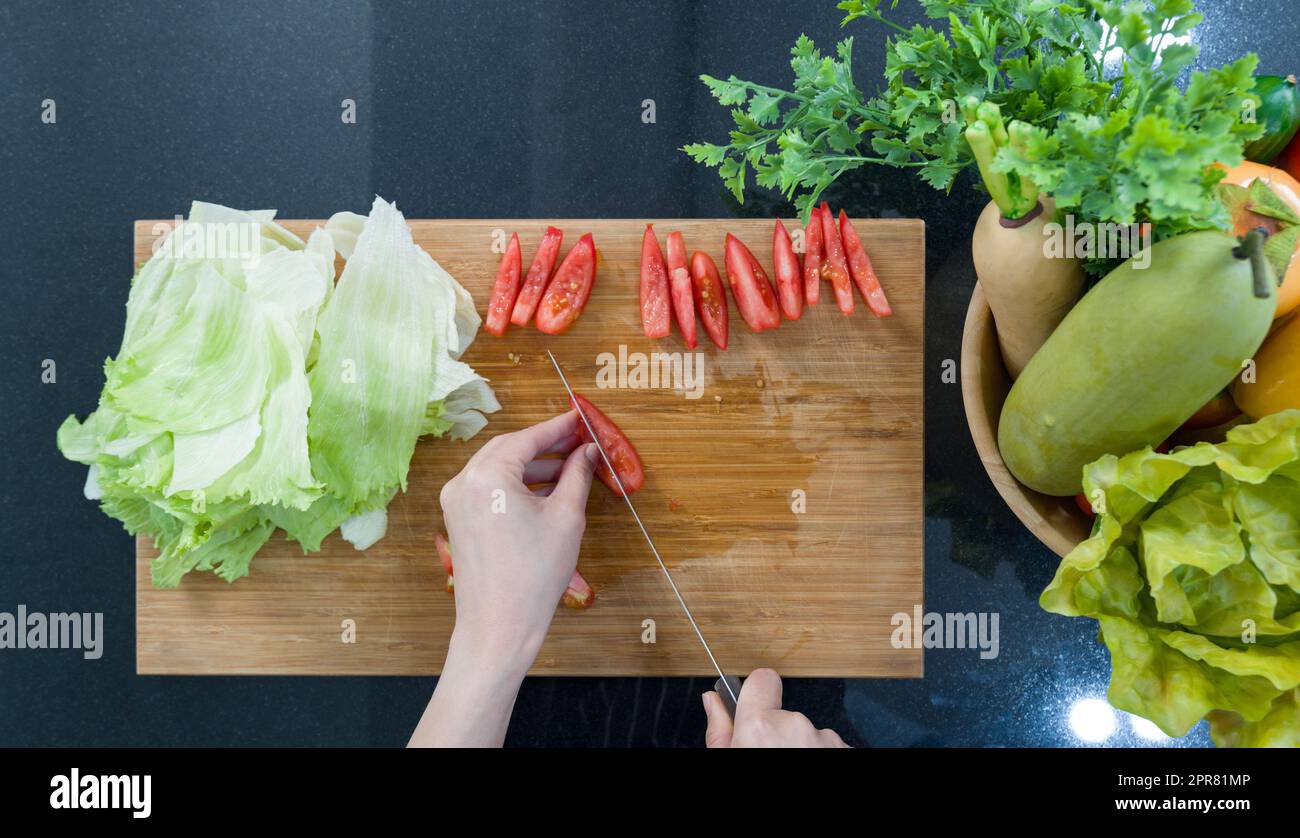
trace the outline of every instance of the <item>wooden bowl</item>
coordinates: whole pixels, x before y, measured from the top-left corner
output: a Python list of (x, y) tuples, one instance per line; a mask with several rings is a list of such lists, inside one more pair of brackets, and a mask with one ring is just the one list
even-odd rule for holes
[(1012, 476), (1001, 457), (997, 443), (997, 427), (1002, 407), (1012, 383), (1003, 363), (998, 345), (994, 320), (981, 287), (976, 283), (964, 326), (961, 356), (961, 378), (964, 407), (972, 438), (985, 469), (998, 492), (1021, 522), (1048, 548), (1062, 557), (1091, 533), (1091, 522), (1078, 507), (1074, 499), (1047, 496), (1027, 488)]

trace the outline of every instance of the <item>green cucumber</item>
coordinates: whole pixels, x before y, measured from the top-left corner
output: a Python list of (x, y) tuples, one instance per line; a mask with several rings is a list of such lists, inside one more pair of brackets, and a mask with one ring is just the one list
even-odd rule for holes
[(1256, 77), (1253, 91), (1262, 101), (1255, 118), (1265, 126), (1264, 136), (1245, 144), (1245, 155), (1248, 160), (1261, 163), (1269, 163), (1281, 153), (1300, 129), (1300, 93), (1295, 75), (1279, 76), (1262, 75)]
[(1223, 232), (1207, 231), (1184, 234), (1153, 245), (1145, 270), (1133, 258), (1115, 269), (1082, 298), (1024, 368), (1005, 401), (998, 427), (999, 449), (1009, 470), (1022, 484), (1047, 495), (1068, 496), (1080, 493), (1083, 466), (1106, 454), (1120, 455), (1160, 443), (1233, 380), (1267, 336), (1276, 303), (1276, 282), (1264, 258), (1252, 258), (1262, 247), (1259, 233), (1252, 233), (1250, 249)]

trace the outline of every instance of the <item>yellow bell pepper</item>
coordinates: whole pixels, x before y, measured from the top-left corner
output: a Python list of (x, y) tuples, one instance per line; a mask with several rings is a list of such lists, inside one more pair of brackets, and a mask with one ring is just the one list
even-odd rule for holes
[(1233, 387), (1233, 397), (1243, 412), (1256, 419), (1287, 409), (1300, 408), (1300, 313), (1277, 325), (1255, 355), (1255, 382), (1247, 383), (1238, 378)]

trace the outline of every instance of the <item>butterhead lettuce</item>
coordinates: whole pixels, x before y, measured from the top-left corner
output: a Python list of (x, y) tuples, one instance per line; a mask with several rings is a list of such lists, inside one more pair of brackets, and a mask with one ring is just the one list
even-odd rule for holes
[(1120, 457), (1107, 455), (1084, 468), (1083, 486), (1098, 516), (1092, 535), (1065, 557), (1039, 602), (1050, 613), (1096, 618), (1113, 664), (1108, 697), (1114, 706), (1152, 720), (1171, 736), (1182, 736), (1208, 713), (1215, 742), (1225, 746), (1297, 746), (1300, 736), (1300, 411), (1290, 410), (1230, 430), (1223, 444), (1202, 443), (1165, 454), (1146, 449)]
[[(133, 279), (122, 346), (107, 363), (98, 409), (83, 421), (69, 416), (57, 433), (63, 455), (89, 466), (85, 492), (131, 533), (149, 535), (161, 553), (151, 566), (154, 585), (173, 588), (190, 570), (211, 571), (231, 582), (247, 574), (252, 558), (278, 527), (311, 551), (335, 528), (362, 550), (384, 536), (387, 503), (404, 487), (416, 439), (426, 434), (468, 437), (486, 424), (485, 414), (500, 408), (489, 386), (459, 359), (480, 325), (470, 295), (411, 239), (409, 227), (396, 207), (377, 198), (368, 217), (342, 213), (304, 241), (273, 222), (273, 211), (245, 212), (195, 201), (188, 221), (171, 232)], [(334, 265), (336, 248), (348, 261), (336, 285)]]

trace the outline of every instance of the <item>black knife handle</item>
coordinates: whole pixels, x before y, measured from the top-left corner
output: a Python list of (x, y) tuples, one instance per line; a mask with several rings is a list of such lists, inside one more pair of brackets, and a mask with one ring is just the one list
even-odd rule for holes
[(742, 683), (740, 679), (734, 676), (725, 676), (726, 682), (721, 678), (715, 682), (714, 689), (720, 697), (723, 705), (730, 717), (734, 720), (736, 708), (735, 702), (733, 701), (731, 692), (728, 691), (727, 686), (729, 683), (736, 696), (740, 695), (742, 687)]

